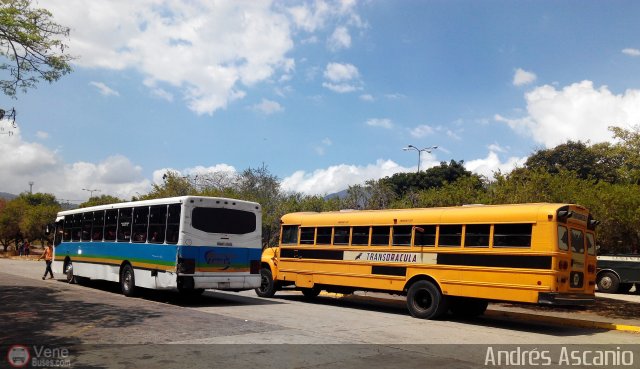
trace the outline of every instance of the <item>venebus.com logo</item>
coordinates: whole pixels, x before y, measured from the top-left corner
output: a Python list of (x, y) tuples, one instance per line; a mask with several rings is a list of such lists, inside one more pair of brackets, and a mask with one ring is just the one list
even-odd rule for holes
[(69, 350), (65, 348), (51, 348), (41, 345), (34, 345), (30, 347), (23, 345), (12, 345), (8, 350), (6, 358), (9, 365), (14, 368), (24, 368), (29, 365), (33, 368), (43, 367), (47, 368), (56, 367), (71, 367), (71, 364), (69, 356)]

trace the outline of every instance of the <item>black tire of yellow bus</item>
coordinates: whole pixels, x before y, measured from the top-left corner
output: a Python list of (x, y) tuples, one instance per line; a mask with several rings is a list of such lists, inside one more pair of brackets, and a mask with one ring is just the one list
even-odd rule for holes
[(272, 272), (267, 268), (263, 268), (260, 270), (261, 280), (261, 286), (255, 289), (256, 294), (260, 297), (269, 298), (273, 297), (275, 295), (276, 289), (272, 274)]
[(599, 292), (610, 293), (617, 293), (620, 285), (620, 280), (616, 274), (612, 272), (607, 271), (600, 273), (597, 277), (597, 286)]
[(132, 297), (136, 295), (135, 277), (134, 271), (130, 264), (125, 264), (122, 268), (120, 275), (120, 282), (121, 288), (123, 295), (128, 297)]
[(470, 318), (479, 316), (483, 314), (486, 310), (488, 306), (488, 302), (487, 300), (471, 298), (459, 297), (449, 297), (449, 301), (450, 309), (453, 315), (458, 317), (465, 318)]
[(313, 299), (317, 297), (320, 294), (321, 290), (319, 287), (315, 286), (311, 288), (299, 288), (306, 299)]
[(431, 282), (426, 280), (421, 280), (412, 284), (407, 293), (407, 306), (410, 313), (413, 317), (423, 319), (436, 319), (441, 317), (448, 312), (448, 298), (442, 294), (438, 287)]

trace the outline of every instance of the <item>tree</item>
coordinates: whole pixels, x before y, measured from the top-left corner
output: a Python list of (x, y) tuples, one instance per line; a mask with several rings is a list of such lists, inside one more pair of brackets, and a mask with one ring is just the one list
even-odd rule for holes
[(441, 162), (439, 166), (433, 167), (421, 172), (415, 173), (397, 173), (389, 177), (382, 178), (382, 181), (391, 188), (397, 197), (402, 197), (408, 193), (431, 188), (440, 187), (448, 183), (452, 183), (462, 177), (476, 176), (464, 168), (464, 162), (451, 160), (450, 163)]
[(79, 208), (82, 208), (94, 206), (111, 204), (124, 202), (125, 201), (121, 199), (110, 195), (100, 195), (102, 196), (97, 197), (99, 196), (92, 197), (87, 201), (79, 205)]
[(52, 15), (47, 9), (32, 8), (31, 0), (0, 0), (0, 56), (7, 60), (0, 64), (0, 70), (9, 70), (9, 78), (0, 80), (0, 85), (5, 95), (15, 98), (17, 90), (25, 91), (29, 88), (33, 88), (40, 79), (50, 82), (55, 81), (71, 71), (70, 62), (72, 56), (63, 52), (67, 46), (61, 39), (69, 36), (69, 28), (56, 24), (52, 19)]
[(579, 178), (584, 179), (592, 178), (607, 181), (612, 183), (617, 181), (617, 177), (616, 168), (611, 166), (613, 157), (608, 157), (603, 150), (595, 150), (581, 142), (569, 141), (550, 149), (539, 150), (529, 157), (525, 163), (525, 167), (533, 170), (542, 169), (553, 174), (558, 173), (562, 170), (566, 170), (575, 172)]

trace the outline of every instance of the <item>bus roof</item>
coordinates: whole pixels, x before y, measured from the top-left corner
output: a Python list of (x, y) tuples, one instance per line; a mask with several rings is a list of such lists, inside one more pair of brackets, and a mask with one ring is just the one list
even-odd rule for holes
[(588, 216), (588, 210), (581, 206), (573, 204), (551, 203), (528, 203), (526, 204), (487, 205), (470, 205), (451, 207), (421, 208), (374, 210), (346, 210), (326, 212), (301, 212), (285, 214), (281, 219), (283, 224), (318, 226), (330, 226), (367, 224), (396, 225), (426, 223), (434, 224), (489, 223), (535, 223), (539, 221), (548, 221), (555, 218), (559, 209), (567, 207)]
[(228, 198), (218, 197), (196, 196), (181, 196), (179, 197), (174, 197), (137, 201), (117, 203), (81, 208), (59, 212), (58, 217), (77, 213), (81, 213), (91, 211), (97, 211), (109, 209), (114, 209), (141, 206), (147, 206), (167, 204), (183, 203), (190, 200), (206, 199), (224, 201), (232, 201), (238, 203), (251, 204), (260, 207), (259, 203), (248, 201)]

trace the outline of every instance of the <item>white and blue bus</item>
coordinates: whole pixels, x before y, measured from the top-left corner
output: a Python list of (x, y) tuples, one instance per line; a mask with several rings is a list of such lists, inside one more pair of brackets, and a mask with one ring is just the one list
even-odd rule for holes
[(261, 230), (261, 208), (258, 203), (226, 198), (185, 196), (112, 204), (58, 212), (54, 242), (54, 272), (66, 274), (67, 281), (71, 283), (83, 278), (120, 282), (123, 295), (134, 296), (137, 287), (176, 290), (189, 294), (196, 294), (208, 289), (239, 291), (253, 289), (260, 286)]

